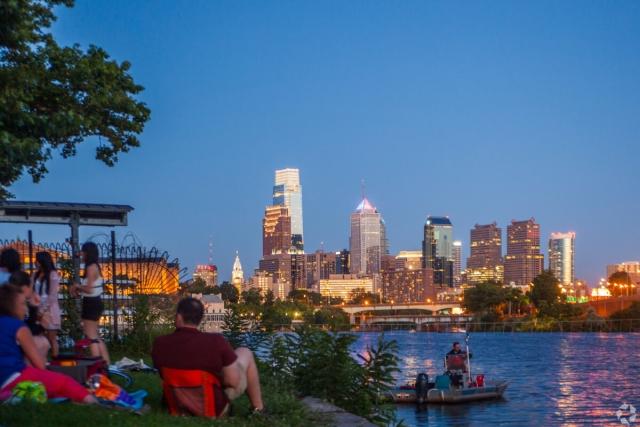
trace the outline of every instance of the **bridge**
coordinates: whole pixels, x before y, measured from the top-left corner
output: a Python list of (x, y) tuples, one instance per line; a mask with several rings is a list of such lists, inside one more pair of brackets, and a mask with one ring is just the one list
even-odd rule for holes
[(352, 325), (365, 321), (368, 323), (401, 323), (408, 322), (418, 324), (426, 323), (431, 319), (439, 318), (443, 315), (461, 314), (462, 311), (459, 303), (412, 303), (392, 304), (386, 303), (384, 304), (340, 305), (339, 307), (348, 314)]

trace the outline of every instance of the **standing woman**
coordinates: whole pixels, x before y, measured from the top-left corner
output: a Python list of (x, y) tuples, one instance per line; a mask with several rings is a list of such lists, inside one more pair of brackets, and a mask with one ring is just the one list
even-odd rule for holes
[(57, 341), (57, 334), (61, 326), (61, 313), (58, 298), (60, 279), (51, 255), (49, 252), (44, 251), (42, 252), (37, 252), (35, 257), (37, 269), (33, 278), (33, 292), (37, 294), (40, 298), (40, 303), (38, 313), (40, 321), (44, 328), (46, 336), (51, 346), (51, 353), (52, 357), (57, 357), (59, 348)]
[(92, 343), (90, 347), (93, 356), (101, 356), (109, 365), (110, 361), (108, 351), (104, 342), (100, 339), (98, 323), (103, 311), (102, 295), (103, 291), (103, 280), (99, 263), (99, 253), (97, 245), (92, 242), (85, 242), (81, 248), (81, 254), (84, 265), (84, 276), (81, 283), (74, 286), (74, 294), (82, 296), (82, 306), (81, 315), (83, 331), (85, 335)]

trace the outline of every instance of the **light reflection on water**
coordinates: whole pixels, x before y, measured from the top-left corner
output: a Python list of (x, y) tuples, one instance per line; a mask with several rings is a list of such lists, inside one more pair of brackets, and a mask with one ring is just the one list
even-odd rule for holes
[[(614, 413), (622, 403), (631, 403), (640, 409), (640, 334), (568, 333), (480, 333), (471, 335), (472, 365), (473, 374), (484, 373), (487, 380), (506, 379), (510, 383), (504, 399), (463, 405), (429, 405), (425, 411), (417, 412), (415, 407), (410, 405), (398, 405), (398, 418), (413, 426), (473, 426), (496, 425), (521, 426), (544, 426), (620, 425)], [(414, 379), (418, 372), (426, 371), (431, 379), (442, 370), (443, 356), (450, 348), (453, 341), (464, 341), (463, 334), (431, 333), (412, 333), (398, 331), (385, 333), (386, 339), (396, 339), (399, 345), (402, 371), (398, 379), (399, 384)], [(379, 334), (375, 333), (360, 333), (358, 341), (354, 345), (354, 351), (361, 352), (368, 345), (375, 345)]]

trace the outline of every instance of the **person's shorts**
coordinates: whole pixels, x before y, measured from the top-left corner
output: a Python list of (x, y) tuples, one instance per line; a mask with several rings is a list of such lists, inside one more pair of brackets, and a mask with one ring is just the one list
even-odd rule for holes
[(247, 385), (247, 368), (238, 361), (237, 364), (240, 371), (240, 379), (239, 384), (235, 387), (231, 387), (225, 388), (224, 392), (229, 400), (232, 401), (236, 399), (240, 396), (246, 391)]
[(94, 321), (98, 321), (102, 314), (103, 310), (103, 306), (102, 299), (99, 295), (95, 297), (83, 297), (82, 300), (81, 319), (86, 320)]

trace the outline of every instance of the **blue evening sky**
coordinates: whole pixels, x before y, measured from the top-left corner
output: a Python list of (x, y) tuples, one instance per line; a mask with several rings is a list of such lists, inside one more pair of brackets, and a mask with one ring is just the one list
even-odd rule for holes
[[(269, 203), (275, 168), (301, 168), (306, 250), (347, 248), (350, 213), (359, 202), (361, 178), (366, 181), (367, 194), (386, 219), (392, 252), (419, 248), (426, 215), (449, 215), (468, 255), (469, 229), (476, 223), (498, 222), (505, 232), (509, 220), (533, 217), (541, 224), (545, 264), (548, 234), (553, 231), (576, 231), (576, 275), (592, 283), (605, 274), (605, 264), (640, 259), (639, 139), (640, 135), (640, 1), (484, 1), (456, 2), (412, 1), (150, 1), (78, 0), (75, 9), (60, 9), (54, 32), (61, 43), (97, 44), (118, 60), (130, 60), (135, 80), (147, 88), (140, 97), (152, 109), (152, 118), (141, 137), (142, 147), (122, 156), (119, 165), (111, 169), (92, 159), (95, 145), (88, 141), (73, 160), (52, 160), (49, 175), (37, 186), (25, 177), (11, 188), (18, 200), (80, 201), (129, 204), (135, 207), (128, 227), (143, 243), (164, 248), (188, 267), (207, 261), (209, 237), (214, 239), (214, 260), (226, 280), (237, 249), (248, 277), (261, 255), (261, 223), (264, 207)], [(33, 227), (36, 239), (48, 241), (66, 238), (66, 227)], [(0, 237), (26, 236), (26, 226), (0, 225)], [(80, 237), (87, 238), (97, 230), (85, 229)]]

